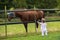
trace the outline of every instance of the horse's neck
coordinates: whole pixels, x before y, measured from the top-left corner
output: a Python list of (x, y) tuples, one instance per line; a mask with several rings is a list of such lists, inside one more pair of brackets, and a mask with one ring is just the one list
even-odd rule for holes
[(21, 20), (23, 13), (24, 12), (17, 12), (16, 11), (15, 16), (20, 18)]

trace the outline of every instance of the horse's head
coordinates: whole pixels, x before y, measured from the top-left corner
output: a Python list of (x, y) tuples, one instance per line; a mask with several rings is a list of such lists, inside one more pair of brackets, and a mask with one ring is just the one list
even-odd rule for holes
[(15, 16), (14, 12), (9, 12), (8, 14), (7, 12), (8, 21), (12, 21), (10, 20), (13, 19)]

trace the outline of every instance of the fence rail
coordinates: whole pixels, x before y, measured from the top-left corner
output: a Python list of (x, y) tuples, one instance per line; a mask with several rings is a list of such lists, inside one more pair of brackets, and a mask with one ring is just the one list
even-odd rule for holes
[[(23, 22), (7, 22), (6, 21), (7, 25), (18, 24), (23, 24)], [(45, 22), (55, 22), (60, 21), (60, 20), (48, 20)], [(34, 23), (36, 21), (26, 21), (29, 23)], [(3, 24), (0, 24), (1, 25), (5, 25), (5, 23), (1, 23)], [(25, 22), (24, 21), (24, 23), (25, 23)]]
[[(33, 10), (37, 11), (39, 10), (46, 11), (60, 11), (60, 9), (20, 9), (16, 10), (6, 10), (7, 12), (11, 12), (22, 11), (35, 11)], [(0, 12), (4, 12), (4, 10), (0, 10)]]
[[(6, 10), (6, 12), (16, 12), (20, 11), (18, 12), (23, 11), (35, 11), (36, 10), (36, 11), (40, 10), (47, 11), (60, 11), (60, 9), (17, 9), (15, 10)], [(14, 24), (22, 24), (24, 22), (7, 22), (7, 25)], [(48, 20), (45, 22), (51, 22), (60, 21), (60, 20)], [(32, 23), (36, 21), (34, 21), (28, 21), (28, 23)], [(5, 12), (5, 10), (0, 10), (0, 12)], [(0, 25), (5, 25), (5, 23), (1, 24)]]

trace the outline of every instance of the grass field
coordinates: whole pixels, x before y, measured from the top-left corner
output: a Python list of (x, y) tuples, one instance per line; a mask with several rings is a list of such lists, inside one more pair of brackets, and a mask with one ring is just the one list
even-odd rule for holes
[(23, 36), (19, 36), (15, 35), (14, 37), (8, 37), (4, 39), (3, 38), (1, 39), (0, 40), (60, 40), (60, 32), (50, 32), (49, 31), (48, 36), (46, 36), (42, 37), (41, 34), (34, 34), (36, 33), (32, 34), (28, 34)]
[[(38, 29), (38, 33), (35, 33), (35, 24), (33, 23), (29, 23), (28, 26), (28, 34), (26, 36), (25, 30), (23, 24), (19, 24), (11, 25), (7, 25), (8, 27), (7, 28), (7, 32), (8, 36), (7, 39), (4, 38), (0, 38), (1, 40), (60, 40), (60, 22), (47, 22), (48, 35), (49, 36), (46, 36), (42, 37), (41, 35), (40, 26)], [(3, 36), (5, 35), (5, 27), (4, 26), (0, 26), (0, 36), (4, 37)]]

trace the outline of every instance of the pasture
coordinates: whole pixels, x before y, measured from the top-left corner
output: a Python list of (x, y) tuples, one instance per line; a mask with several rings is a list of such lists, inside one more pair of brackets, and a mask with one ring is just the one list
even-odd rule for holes
[(1, 40), (60, 40), (60, 32), (50, 32), (49, 31), (48, 36), (46, 36), (42, 37), (41, 34), (34, 34), (36, 33), (32, 34), (31, 33), (23, 36), (19, 36), (18, 34), (18, 36), (16, 35), (13, 37), (8, 37), (4, 39), (5, 38), (0, 39)]
[[(23, 24), (17, 24), (7, 25), (7, 37), (5, 37), (5, 25), (0, 25), (0, 40), (60, 40), (60, 21), (55, 21), (57, 22), (47, 22), (48, 35), (49, 36), (46, 36), (42, 37), (40, 28), (40, 24), (39, 26), (37, 34), (35, 31), (35, 23), (29, 23), (28, 26), (28, 33), (26, 35), (25, 29)], [(54, 16), (52, 17), (46, 17), (46, 20), (51, 20), (49, 21), (54, 20), (60, 20), (60, 16), (56, 16), (58, 17)], [(11, 22), (19, 22), (21, 20), (17, 19), (13, 19)], [(4, 23), (4, 18), (0, 18), (0, 24)], [(17, 20), (18, 20), (19, 21), (17, 21)], [(7, 22), (8, 22), (8, 21), (7, 20)]]
[(7, 29), (7, 33), (8, 37), (6, 38), (4, 38), (5, 33), (5, 29), (4, 25), (2, 26), (0, 26), (0, 37), (1, 35), (0, 39), (3, 40), (60, 40), (60, 21), (56, 22), (47, 22), (48, 35), (49, 36), (46, 36), (42, 37), (41, 35), (40, 26), (38, 29), (38, 33), (35, 33), (35, 24), (33, 23), (29, 23), (28, 26), (28, 33), (26, 35), (25, 30), (23, 24), (18, 24), (10, 25), (6, 25), (8, 26)]

